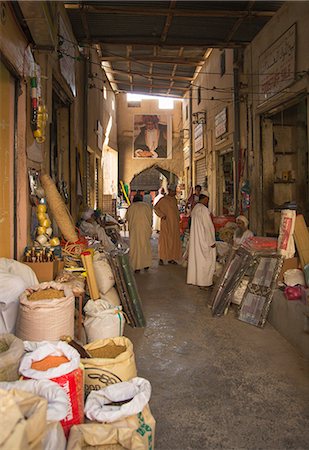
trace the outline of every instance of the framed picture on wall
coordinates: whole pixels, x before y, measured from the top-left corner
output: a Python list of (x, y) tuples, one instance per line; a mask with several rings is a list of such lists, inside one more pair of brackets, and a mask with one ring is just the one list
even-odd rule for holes
[(138, 159), (152, 158), (161, 159), (172, 159), (172, 117), (167, 115), (143, 114), (144, 115), (139, 114), (134, 116), (133, 141), (133, 158)]

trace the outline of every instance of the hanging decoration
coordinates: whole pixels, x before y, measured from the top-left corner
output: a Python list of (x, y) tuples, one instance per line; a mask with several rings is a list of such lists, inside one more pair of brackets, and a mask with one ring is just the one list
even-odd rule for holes
[(45, 133), (46, 126), (48, 118), (47, 110), (45, 105), (42, 100), (41, 93), (41, 86), (40, 67), (34, 63), (31, 73), (30, 79), (30, 83), (31, 109), (31, 128), (33, 132), (34, 137), (38, 143), (44, 143), (46, 138)]

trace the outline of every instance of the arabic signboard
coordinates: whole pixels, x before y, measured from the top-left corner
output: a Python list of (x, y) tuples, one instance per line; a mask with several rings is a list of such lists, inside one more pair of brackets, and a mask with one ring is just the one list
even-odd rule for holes
[(288, 86), (294, 81), (295, 77), (296, 42), (296, 24), (294, 24), (263, 53), (259, 56), (259, 82), (260, 102), (264, 101), (281, 91)]
[(204, 147), (204, 133), (203, 124), (196, 124), (194, 130), (194, 146), (195, 154), (200, 153), (200, 152)]
[(215, 116), (215, 137), (217, 138), (221, 136), (226, 132), (227, 132), (227, 109), (226, 107)]

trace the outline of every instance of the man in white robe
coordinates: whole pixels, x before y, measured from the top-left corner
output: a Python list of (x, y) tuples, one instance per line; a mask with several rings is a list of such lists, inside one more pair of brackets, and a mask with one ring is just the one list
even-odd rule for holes
[(151, 229), (152, 213), (151, 207), (146, 203), (145, 203), (140, 195), (136, 194), (131, 205), (129, 207), (126, 214), (126, 220), (128, 221), (130, 245), (130, 249), (129, 254), (131, 265), (135, 273), (139, 273), (141, 269), (148, 270), (151, 265), (152, 260), (151, 243), (152, 227)]
[(248, 219), (244, 216), (243, 215), (239, 215), (236, 219), (236, 223), (237, 227), (234, 233), (233, 241), (233, 245), (234, 247), (238, 247), (244, 243), (247, 239), (253, 236), (253, 232), (247, 227), (249, 227), (249, 223)]
[(213, 283), (213, 277), (215, 270), (216, 255), (215, 240), (215, 231), (208, 208), (209, 196), (208, 191), (202, 191), (199, 198), (200, 200), (195, 206), (191, 214), (191, 222), (189, 244), (189, 251), (187, 277), (187, 283), (199, 286), (205, 288), (211, 287)]
[[(160, 217), (153, 211), (153, 230), (157, 232), (157, 234), (160, 230), (160, 227), (161, 221)], [(160, 199), (164, 197), (165, 193), (165, 191), (163, 187), (159, 189), (158, 194), (159, 195), (156, 195), (153, 201), (153, 206), (154, 206), (158, 203)]]

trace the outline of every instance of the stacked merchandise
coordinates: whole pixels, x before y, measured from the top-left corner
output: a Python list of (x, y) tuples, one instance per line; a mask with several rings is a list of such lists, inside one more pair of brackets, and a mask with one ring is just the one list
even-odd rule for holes
[[(239, 305), (237, 315), (240, 320), (260, 327), (264, 326), (278, 278), (282, 265), (282, 257), (277, 254), (277, 240), (272, 238), (254, 237), (247, 240), (241, 247), (233, 250), (227, 262), (223, 272), (212, 294), (211, 298), (213, 315), (220, 316), (226, 312), (236, 293)], [(246, 288), (241, 290), (241, 297), (238, 288), (246, 278)]]

